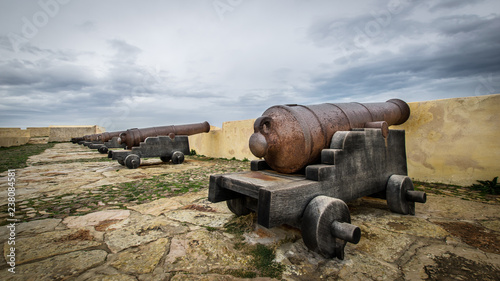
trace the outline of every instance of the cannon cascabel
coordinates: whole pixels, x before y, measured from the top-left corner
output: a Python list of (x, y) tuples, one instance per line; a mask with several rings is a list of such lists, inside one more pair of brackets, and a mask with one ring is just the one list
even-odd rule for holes
[(402, 124), (409, 118), (410, 108), (404, 101), (397, 99), (392, 99), (385, 102), (377, 103), (343, 103), (333, 104), (327, 103), (307, 106), (299, 105), (281, 105), (270, 107), (254, 122), (254, 131), (249, 141), (249, 148), (256, 157), (263, 158), (272, 169), (282, 173), (293, 173), (299, 171), (307, 165), (319, 162), (322, 149), (329, 148), (333, 134), (337, 131), (347, 131), (357, 128), (380, 128), (386, 138), (388, 131), (388, 126)]

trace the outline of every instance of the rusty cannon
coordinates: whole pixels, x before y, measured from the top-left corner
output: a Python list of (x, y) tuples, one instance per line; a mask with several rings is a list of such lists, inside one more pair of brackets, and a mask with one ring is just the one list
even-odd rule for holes
[(210, 131), (210, 127), (209, 123), (205, 121), (206, 122), (192, 124), (180, 125), (173, 125), (157, 127), (153, 127), (140, 129), (135, 128), (133, 129), (129, 129), (119, 135), (118, 143), (125, 144), (127, 148), (130, 149), (135, 146), (137, 146), (147, 138), (149, 137), (164, 136), (169, 136), (173, 139), (175, 135), (187, 135), (187, 136)]
[(170, 161), (174, 164), (179, 164), (183, 163), (185, 154), (189, 155), (190, 151), (189, 147), (188, 136), (200, 133), (205, 133), (210, 131), (210, 126), (208, 122), (194, 124), (165, 126), (161, 127), (154, 127), (143, 129), (130, 129), (121, 133), (118, 139), (118, 143), (126, 146), (127, 149), (122, 151), (108, 151), (108, 157), (118, 161), (118, 163), (132, 169), (139, 167), (141, 163), (141, 158), (152, 157), (158, 157), (164, 162)]
[(96, 149), (102, 154), (107, 154), (110, 148), (125, 148), (125, 144), (122, 144), (118, 142), (119, 136), (120, 134), (124, 132), (125, 131), (116, 131), (112, 132), (106, 132), (99, 134), (98, 134), (93, 138), (98, 140), (93, 143), (87, 146), (92, 149)]
[(101, 142), (99, 139), (100, 134), (93, 134), (89, 135), (84, 135), (83, 137), (79, 138), (76, 139), (80, 140), (78, 142), (78, 144), (80, 144), (88, 147), (94, 144), (102, 144), (102, 140)]
[(85, 136), (77, 138), (73, 138), (70, 140), (74, 143), (77, 143), (86, 146), (91, 149), (96, 149), (103, 154), (107, 154), (109, 148), (125, 148), (125, 145), (118, 142), (119, 135), (124, 131), (116, 131), (114, 132), (106, 132), (98, 134), (85, 135)]
[(251, 161), (251, 171), (210, 176), (208, 200), (212, 202), (226, 201), (230, 210), (237, 215), (244, 215), (256, 211), (258, 225), (268, 228), (286, 224), (300, 228), (304, 242), (309, 249), (328, 258), (344, 259), (344, 249), (347, 243), (358, 243), (361, 237), (360, 228), (351, 224), (350, 213), (346, 203), (366, 195), (386, 198), (390, 211), (406, 215), (415, 213), (415, 202), (426, 203), (426, 193), (415, 191), (407, 172), (404, 130), (389, 130), (390, 125), (403, 124), (410, 116), (409, 106), (402, 100), (392, 99), (382, 103), (353, 103), (323, 104), (307, 106), (297, 105), (283, 105), (270, 107), (254, 122), (254, 133), (249, 140), (250, 151), (256, 156), (264, 159)]
[(74, 137), (73, 139), (72, 137), (70, 141), (75, 144), (79, 143), (80, 141), (84, 141), (84, 138), (82, 137)]

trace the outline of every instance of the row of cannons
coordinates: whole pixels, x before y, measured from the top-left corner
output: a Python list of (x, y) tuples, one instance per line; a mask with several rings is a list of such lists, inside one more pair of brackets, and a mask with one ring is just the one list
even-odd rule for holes
[[(326, 257), (344, 259), (344, 249), (347, 243), (358, 243), (362, 237), (360, 228), (352, 224), (349, 209), (346, 203), (361, 197), (370, 196), (386, 199), (390, 211), (405, 215), (415, 215), (415, 202), (426, 203), (426, 193), (415, 190), (406, 168), (405, 130), (389, 130), (389, 126), (403, 123), (410, 117), (410, 108), (403, 100), (392, 99), (382, 103), (355, 103), (323, 104), (307, 106), (295, 105), (283, 105), (270, 107), (254, 122), (254, 132), (249, 139), (250, 152), (260, 160), (251, 161), (250, 171), (210, 176), (208, 200), (213, 203), (226, 201), (229, 209), (238, 216), (256, 212), (258, 225), (269, 228), (285, 224), (300, 228), (305, 245), (311, 250)], [(109, 148), (124, 147), (123, 151), (110, 151), (108, 156), (133, 169), (139, 165), (141, 157), (159, 157), (164, 161), (182, 163), (185, 154), (189, 152), (187, 135), (210, 131), (207, 122), (175, 127), (171, 126), (141, 129), (132, 129), (122, 132), (104, 133), (73, 140), (105, 153)]]
[[(194, 124), (162, 126), (139, 129), (135, 128), (124, 131), (108, 132), (100, 134), (87, 135), (79, 138), (73, 138), (71, 142), (80, 144), (88, 147), (91, 149), (96, 149), (103, 154), (107, 153), (109, 158), (116, 160), (120, 164), (132, 169), (138, 168), (141, 162), (141, 158), (158, 157), (164, 162), (171, 162), (174, 164), (179, 164), (183, 163), (185, 155), (190, 153), (188, 138), (187, 136), (210, 131), (210, 126), (208, 122)], [(125, 150), (113, 150), (113, 148), (122, 148)]]

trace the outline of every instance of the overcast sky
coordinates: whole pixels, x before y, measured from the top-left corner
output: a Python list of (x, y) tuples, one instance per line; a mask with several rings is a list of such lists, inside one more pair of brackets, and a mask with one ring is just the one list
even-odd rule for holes
[(408, 102), (500, 93), (500, 0), (379, 0), (348, 1), (320, 0), (223, 0), (133, 1), (51, 0), (29, 1), (0, 0), (0, 127), (31, 127), (55, 125), (101, 125), (108, 131), (122, 130), (133, 127), (146, 127), (207, 121), (218, 128), (225, 121), (255, 118), (272, 105), (295, 103), (304, 105), (330, 102), (377, 102), (398, 97)]

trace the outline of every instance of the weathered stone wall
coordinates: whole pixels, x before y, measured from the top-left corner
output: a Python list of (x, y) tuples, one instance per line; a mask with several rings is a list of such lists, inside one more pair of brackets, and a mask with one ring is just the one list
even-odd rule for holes
[(219, 158), (226, 158), (230, 159), (234, 157), (241, 160), (245, 158), (250, 160), (257, 159), (250, 151), (248, 144), (248, 141), (253, 132), (253, 124), (256, 119), (248, 119), (250, 120), (231, 121), (223, 123), (222, 129), (212, 126), (210, 132), (206, 133), (189, 136), (190, 148), (195, 150), (199, 154)]
[(29, 142), (34, 143), (63, 142), (69, 141), (74, 137), (80, 137), (85, 135), (94, 134), (105, 132), (105, 128), (95, 125), (89, 126), (60, 126), (38, 127), (29, 127), (25, 130), (18, 128), (0, 128), (0, 147), (6, 147), (23, 145)]
[(70, 141), (74, 137), (80, 137), (86, 135), (93, 134), (97, 134), (101, 133), (105, 131), (102, 127), (95, 125), (91, 126), (50, 126), (49, 142), (61, 142)]
[(50, 133), (50, 127), (28, 127), (27, 130), (31, 132), (30, 133), (31, 137), (49, 137)]
[(30, 139), (30, 131), (28, 130), (23, 130), (19, 128), (0, 128), (0, 147), (3, 147), (18, 146), (26, 144)]
[(460, 185), (469, 185), (474, 183), (478, 180), (491, 180), (500, 174), (500, 94), (483, 96), (448, 99), (410, 103), (411, 114), (409, 120), (400, 126), (393, 126), (392, 128), (406, 130), (406, 145), (409, 176), (417, 180), (429, 182), (439, 182)]

